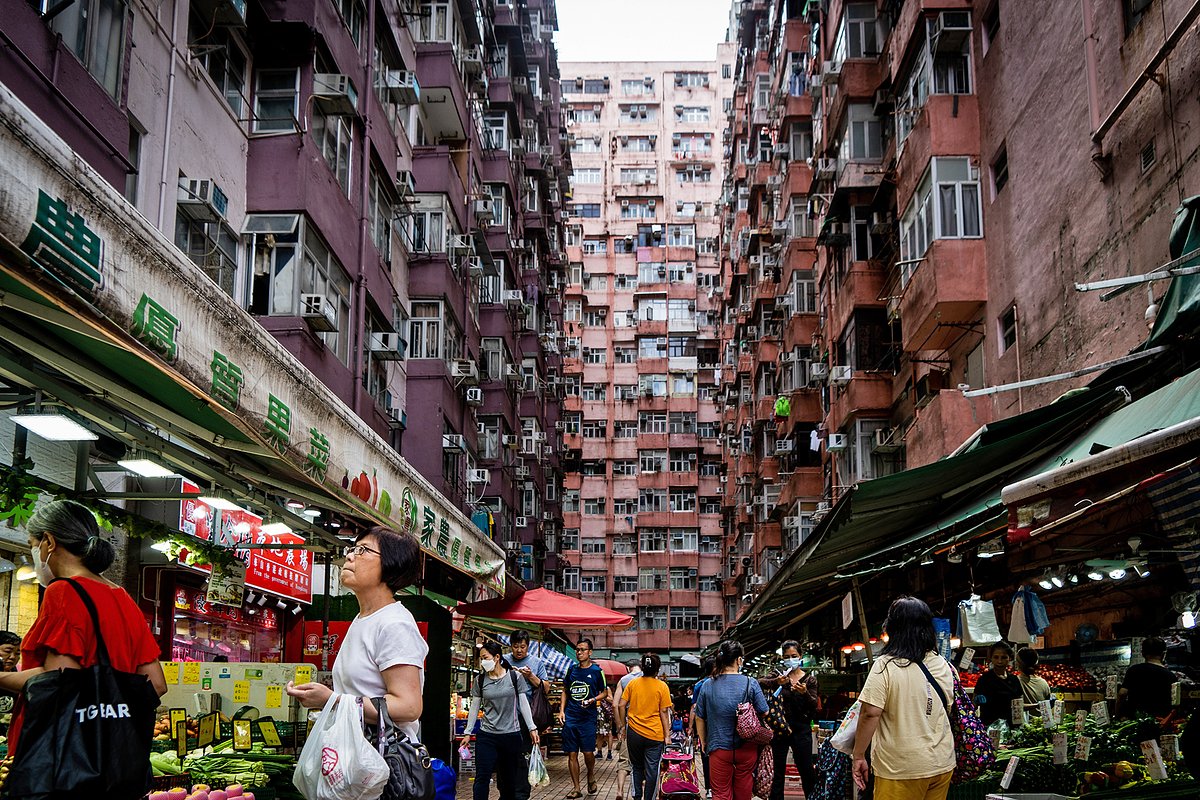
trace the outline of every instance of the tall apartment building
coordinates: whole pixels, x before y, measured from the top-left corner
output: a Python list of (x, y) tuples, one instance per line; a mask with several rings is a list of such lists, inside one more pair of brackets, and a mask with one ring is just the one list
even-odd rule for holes
[[(230, 295), (363, 421), (414, 466), (445, 505), (478, 519), (492, 539), (508, 542), (509, 570), (532, 583), (540, 583), (542, 498), (554, 498), (559, 481), (553, 456), (523, 460), (515, 443), (523, 436), (542, 441), (560, 417), (554, 390), (556, 308), (549, 277), (562, 266), (562, 203), (569, 164), (562, 135), (553, 0), (376, 2), (372, 0), (166, 0), (160, 3), (81, 1), (72, 4), (12, 3), (1, 25), (0, 76), (6, 85), (212, 279), (213, 289)], [(430, 582), (465, 594), (463, 574), (430, 570)], [(447, 562), (464, 560), (435, 535), (429, 543)]]
[(715, 208), (723, 178), (720, 133), (732, 83), (733, 47), (721, 44), (714, 62), (564, 63), (562, 85), (574, 172), (566, 238), (568, 269), (563, 295), (565, 476), (562, 537), (556, 545), (565, 562), (558, 589), (633, 615), (637, 625), (629, 631), (596, 634), (596, 647), (618, 656), (650, 650), (679, 655), (712, 642), (726, 623), (726, 610), (720, 593), (724, 543), (720, 510), (721, 461), (715, 393), (720, 381), (718, 326), (722, 287), (717, 256), (718, 223)]
[(733, 4), (732, 37), (739, 43), (723, 221), (726, 429), (730, 474), (726, 502), (743, 568), (728, 590), (743, 609), (834, 504), (857, 482), (932, 462), (953, 451), (982, 425), (1049, 403), (1087, 376), (970, 398), (961, 391), (1072, 371), (1123, 356), (1144, 340), (1165, 282), (1108, 298), (1075, 290), (1079, 283), (1146, 273), (1169, 261), (1167, 239), (1175, 207), (1197, 187), (1198, 110), (1174, 89), (1191, 81), (1200, 60), (1195, 4), (1172, 0), (1038, 10), (1007, 0), (968, 2), (842, 2), (742, 0)]

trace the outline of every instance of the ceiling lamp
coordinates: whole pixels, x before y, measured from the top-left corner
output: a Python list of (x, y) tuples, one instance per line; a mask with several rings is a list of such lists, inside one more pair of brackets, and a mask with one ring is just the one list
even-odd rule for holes
[(36, 573), (32, 567), (28, 566), (22, 566), (17, 569), (16, 574), (17, 580), (23, 582), (31, 580), (36, 577)]
[(1111, 579), (1118, 580), (1123, 579), (1127, 574), (1125, 568), (1116, 568), (1111, 570), (1108, 574)]
[(1046, 569), (1039, 581), (1038, 584), (1043, 590), (1050, 590), (1055, 588), (1050, 571), (1049, 569)]
[(73, 415), (63, 409), (57, 408), (45, 409), (39, 408), (35, 410), (26, 411), (12, 416), (13, 422), (47, 440), (54, 441), (93, 441), (99, 438), (97, 434), (88, 428)]
[(175, 471), (163, 466), (157, 461), (151, 458), (151, 454), (145, 451), (133, 450), (128, 453), (125, 458), (118, 460), (117, 464), (130, 472), (146, 478), (165, 478), (178, 476)]
[(300, 512), (301, 515), (307, 517), (311, 519), (315, 519), (320, 517), (322, 512), (316, 508), (306, 508)]
[(272, 518), (272, 520), (261, 526), (261, 532), (268, 535), (278, 535), (287, 534), (292, 532), (292, 528), (279, 518)]
[(1004, 554), (1003, 542), (999, 539), (994, 539), (981, 545), (977, 553), (978, 557), (986, 559), (1002, 555)]
[(1100, 581), (1104, 579), (1105, 575), (1098, 570), (1093, 568), (1088, 574), (1088, 578), (1094, 581)]
[(244, 508), (232, 500), (231, 496), (223, 492), (211, 492), (207, 495), (203, 495), (198, 498), (201, 502), (213, 509), (225, 511), (240, 511), (245, 512)]

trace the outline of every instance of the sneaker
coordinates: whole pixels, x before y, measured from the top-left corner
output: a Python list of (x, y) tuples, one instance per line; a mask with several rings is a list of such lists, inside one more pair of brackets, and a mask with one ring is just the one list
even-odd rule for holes
[(710, 789), (706, 791), (706, 800), (712, 800), (712, 793), (711, 789)]
[(606, 760), (611, 761), (613, 760), (613, 755), (611, 751), (610, 750), (606, 756)]

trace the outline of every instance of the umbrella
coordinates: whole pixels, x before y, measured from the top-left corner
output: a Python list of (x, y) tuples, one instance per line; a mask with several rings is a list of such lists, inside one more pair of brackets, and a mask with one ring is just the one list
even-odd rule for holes
[(479, 617), (537, 624), (547, 628), (622, 630), (632, 626), (633, 620), (631, 616), (599, 606), (589, 602), (541, 588), (525, 591), (519, 597), (499, 598), (471, 603), (460, 603), (457, 608), (458, 613), (468, 617)]
[(599, 665), (606, 678), (606, 682), (615, 683), (629, 671), (625, 664), (617, 661), (606, 659), (593, 659), (593, 663)]

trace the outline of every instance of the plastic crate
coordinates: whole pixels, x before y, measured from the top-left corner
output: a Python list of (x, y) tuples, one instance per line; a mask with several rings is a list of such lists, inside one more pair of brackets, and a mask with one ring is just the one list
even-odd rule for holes
[(995, 781), (971, 781), (950, 786), (947, 796), (947, 800), (986, 800), (988, 795), (995, 790)]
[(172, 788), (179, 787), (187, 789), (190, 792), (192, 784), (190, 773), (186, 771), (178, 775), (153, 776), (151, 786), (151, 792), (156, 792), (167, 791)]

